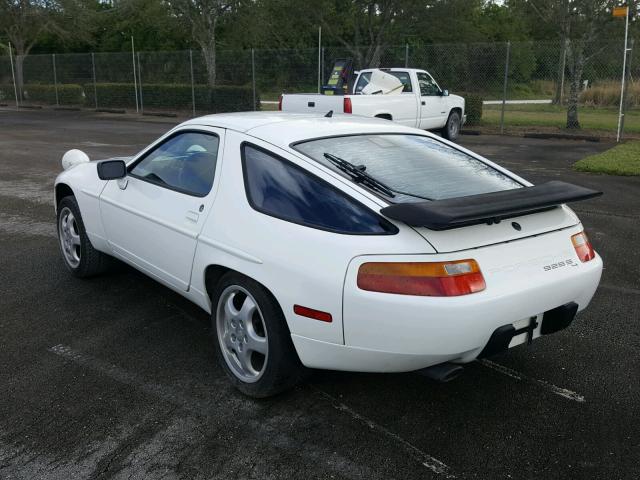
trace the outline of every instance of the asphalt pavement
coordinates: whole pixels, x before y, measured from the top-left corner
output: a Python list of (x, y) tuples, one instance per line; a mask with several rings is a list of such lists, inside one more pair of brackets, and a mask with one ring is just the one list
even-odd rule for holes
[(610, 148), (612, 144), (490, 136), (463, 136), (461, 143), (535, 182), (558, 178), (604, 191), (604, 196), (575, 206), (605, 265), (602, 283), (591, 305), (568, 329), (492, 359), (470, 364), (462, 376), (448, 384), (435, 384), (416, 374), (367, 374), (316, 372), (295, 390), (262, 402), (248, 399), (230, 387), (215, 360), (207, 314), (163, 286), (124, 265), (104, 276), (86, 280), (74, 279), (63, 266), (56, 241), (51, 189), (64, 151), (78, 147), (94, 158), (133, 154), (172, 126), (171, 121), (82, 112), (0, 110), (0, 479), (235, 479), (443, 479), (638, 479), (640, 473), (640, 177), (603, 176), (571, 171), (572, 163), (589, 154)]

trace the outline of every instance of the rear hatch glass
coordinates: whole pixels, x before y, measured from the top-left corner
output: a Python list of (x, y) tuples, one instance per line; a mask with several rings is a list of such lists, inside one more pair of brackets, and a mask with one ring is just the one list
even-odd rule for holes
[[(358, 178), (354, 181), (369, 188), (390, 203), (405, 203), (447, 199), (520, 188), (524, 185), (490, 165), (431, 137), (411, 134), (364, 134), (316, 139), (298, 143), (293, 148), (321, 163), (349, 179), (354, 180), (354, 176), (338, 165), (336, 158), (348, 162), (387, 188), (371, 188), (371, 183)], [(546, 211), (528, 215), (491, 225), (478, 225), (436, 232), (425, 228), (416, 228), (439, 252), (454, 251), (513, 240), (577, 224), (577, 219), (568, 208), (556, 208)], [(511, 224), (514, 220), (521, 224), (519, 230)]]
[(473, 157), (431, 138), (425, 136), (401, 134), (392, 134), (386, 135), (377, 134), (326, 138), (299, 143), (294, 148), (321, 163), (341, 173), (325, 156), (326, 153), (336, 156), (356, 165), (395, 191), (395, 196), (387, 198), (393, 203), (418, 201), (424, 199), (437, 200), (505, 190), (522, 187), (522, 185), (501, 172)]

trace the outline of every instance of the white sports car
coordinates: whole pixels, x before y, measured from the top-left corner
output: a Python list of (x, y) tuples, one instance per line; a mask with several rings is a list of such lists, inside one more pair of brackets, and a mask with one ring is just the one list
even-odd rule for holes
[(62, 161), (65, 171), (55, 180), (55, 202), (61, 253), (67, 268), (79, 278), (102, 272), (113, 257), (128, 263), (210, 312), (219, 361), (233, 383), (244, 393), (257, 397), (270, 396), (294, 384), (308, 368), (374, 372), (419, 371), (437, 380), (447, 381), (461, 372), (461, 365), (566, 328), (592, 298), (601, 277), (602, 261), (594, 251), (575, 213), (564, 204), (597, 196), (601, 193), (557, 180), (535, 186), (482, 157), (430, 133), (381, 120), (342, 116), (299, 115), (278, 113), (238, 113), (198, 117), (177, 126), (135, 156), (92, 162), (78, 149), (67, 152)]

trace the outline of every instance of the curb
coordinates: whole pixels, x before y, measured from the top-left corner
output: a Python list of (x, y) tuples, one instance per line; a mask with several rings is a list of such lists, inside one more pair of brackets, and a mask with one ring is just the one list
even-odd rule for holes
[(105, 108), (101, 108), (99, 109), (95, 109), (95, 112), (104, 113), (111, 113), (120, 114), (124, 114), (127, 112), (123, 109), (115, 109)]
[(524, 133), (522, 136), (526, 138), (543, 139), (556, 139), (579, 140), (593, 142), (600, 142), (602, 138), (597, 136), (574, 134), (552, 133), (532, 133)]
[(177, 118), (177, 114), (176, 113), (166, 112), (143, 112), (142, 115), (145, 116), (153, 116), (171, 118)]

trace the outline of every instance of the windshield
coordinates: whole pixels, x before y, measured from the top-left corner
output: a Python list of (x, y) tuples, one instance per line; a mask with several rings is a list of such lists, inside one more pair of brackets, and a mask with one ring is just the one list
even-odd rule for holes
[(352, 179), (324, 154), (337, 157), (354, 165), (395, 192), (401, 192), (393, 196), (392, 202), (415, 202), (426, 198), (436, 200), (507, 190), (521, 187), (522, 185), (494, 168), (468, 155), (429, 137), (406, 134), (373, 134), (336, 137), (308, 141), (296, 144), (294, 148), (300, 152)]

